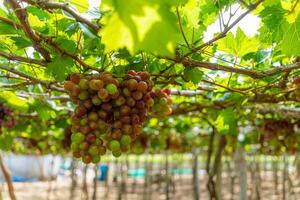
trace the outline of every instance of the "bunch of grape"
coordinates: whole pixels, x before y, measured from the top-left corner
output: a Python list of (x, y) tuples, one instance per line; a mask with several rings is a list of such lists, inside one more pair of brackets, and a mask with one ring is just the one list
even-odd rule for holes
[(135, 154), (143, 154), (147, 148), (148, 146), (148, 141), (149, 139), (147, 135), (143, 134), (141, 136), (137, 138), (138, 139), (134, 141), (132, 145), (131, 152)]
[[(268, 119), (270, 120), (265, 120), (265, 121), (262, 126), (263, 134), (261, 134), (260, 138), (260, 142), (263, 149), (263, 151), (265, 151), (269, 153), (273, 151), (278, 152), (282, 151), (282, 147), (284, 147), (287, 152), (292, 153), (295, 149), (295, 145), (293, 141), (297, 141), (297, 140), (294, 128), (294, 123), (286, 119), (278, 120), (274, 120)], [(271, 149), (276, 145), (281, 148), (277, 149)]]
[(100, 156), (105, 154), (108, 148), (115, 157), (119, 157), (122, 152), (126, 152), (130, 149), (131, 145), (142, 133), (142, 125), (147, 119), (148, 112), (154, 101), (151, 96), (152, 86), (152, 82), (150, 76), (147, 72), (141, 72), (129, 71), (125, 77), (119, 78), (114, 78), (111, 73), (105, 73), (94, 75), (85, 76), (77, 74), (72, 74), (69, 80), (65, 82), (64, 87), (69, 94), (71, 98), (77, 106), (72, 117), (72, 141), (71, 148), (75, 157), (82, 158), (84, 163), (96, 163), (100, 161)]
[(8, 128), (8, 129), (12, 128), (16, 125), (17, 121), (17, 117), (15, 112), (11, 109), (6, 106), (2, 103), (0, 103), (0, 135), (2, 132), (2, 128)]
[(167, 149), (172, 150), (176, 150), (174, 151), (178, 150), (177, 151), (181, 149), (181, 145), (182, 143), (181, 139), (178, 135), (174, 134), (170, 134), (168, 138), (167, 139)]
[(292, 85), (295, 89), (293, 93), (293, 94), (297, 101), (300, 101), (300, 77), (298, 76), (296, 77), (294, 77), (293, 80), (293, 85)]
[(172, 102), (171, 95), (170, 97), (171, 91), (168, 89), (162, 89), (160, 90), (156, 90), (156, 91), (151, 93), (151, 96), (154, 100), (154, 104), (151, 110), (154, 115), (162, 116), (166, 116), (171, 114), (172, 113), (172, 109), (171, 104), (172, 106)]
[(71, 134), (72, 136), (71, 126), (67, 126), (64, 130), (64, 136), (61, 142), (62, 147), (65, 151), (69, 151), (71, 146)]

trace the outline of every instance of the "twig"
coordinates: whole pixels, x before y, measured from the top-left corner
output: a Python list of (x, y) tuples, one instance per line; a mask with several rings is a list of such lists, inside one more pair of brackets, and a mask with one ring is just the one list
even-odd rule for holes
[(6, 65), (0, 65), (0, 69), (11, 72), (12, 73), (20, 76), (30, 80), (34, 82), (38, 83), (46, 87), (46, 88), (62, 92), (65, 92), (63, 88), (55, 86), (54, 83), (49, 82), (45, 81), (39, 79), (26, 74), (26, 73), (21, 72), (15, 69), (15, 68), (4, 66)]
[(180, 31), (186, 44), (189, 49), (190, 49), (190, 46), (184, 33), (182, 25), (181, 18), (180, 16), (178, 7), (176, 7), (176, 11), (179, 25)]
[(210, 45), (216, 41), (226, 36), (229, 31), (240, 21), (253, 10), (264, 0), (258, 0), (256, 3), (248, 6), (248, 10), (241, 15), (230, 25), (223, 30), (219, 35), (205, 43), (204, 43), (201, 45), (192, 49), (189, 53), (186, 54), (182, 57), (187, 57), (192, 54), (202, 49), (202, 48)]
[(46, 43), (52, 47), (58, 52), (63, 55), (65, 55), (71, 58), (77, 62), (82, 66), (87, 69), (91, 69), (97, 71), (99, 71), (99, 69), (97, 69), (91, 66), (86, 63), (81, 59), (77, 56), (60, 47), (51, 37), (44, 36), (40, 34), (39, 33), (39, 37)]
[(180, 61), (183, 65), (188, 66), (192, 66), (204, 68), (212, 70), (218, 70), (222, 71), (231, 72), (239, 74), (246, 75), (252, 78), (257, 79), (263, 78), (267, 77), (293, 70), (300, 68), (300, 62), (291, 64), (290, 65), (277, 67), (263, 72), (256, 71), (245, 69), (231, 67), (218, 64), (210, 63), (209, 62), (197, 61), (190, 59), (185, 59), (181, 61)]
[(51, 62), (51, 58), (48, 51), (43, 48), (40, 44), (40, 39), (34, 32), (31, 28), (29, 24), (28, 19), (27, 13), (24, 8), (21, 7), (17, 1), (18, 0), (8, 0), (8, 2), (13, 9), (21, 24), (21, 26), (27, 36), (29, 37), (33, 44), (33, 46), (35, 49), (35, 50), (39, 52), (47, 62)]
[(46, 63), (43, 61), (33, 59), (20, 56), (10, 53), (5, 53), (7, 52), (0, 51), (0, 56), (1, 56), (9, 60), (18, 61), (26, 63), (39, 65), (42, 66), (46, 66)]
[(83, 23), (87, 25), (91, 28), (97, 33), (100, 29), (102, 27), (85, 18), (70, 7), (68, 3), (64, 3), (51, 1), (43, 1), (25, 0), (21, 0), (24, 2), (34, 5), (36, 5), (44, 9), (50, 10), (55, 9), (61, 9), (68, 13), (77, 21)]

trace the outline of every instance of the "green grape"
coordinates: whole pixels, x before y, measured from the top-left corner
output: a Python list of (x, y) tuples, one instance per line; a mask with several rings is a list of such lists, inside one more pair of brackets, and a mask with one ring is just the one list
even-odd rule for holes
[(112, 140), (111, 142), (110, 140), (109, 147), (111, 151), (116, 151), (120, 150), (120, 145), (119, 141), (115, 140)]
[(84, 79), (81, 79), (78, 85), (79, 85), (80, 89), (82, 90), (86, 90), (90, 87), (89, 86), (88, 80)]
[(100, 156), (95, 155), (94, 157), (93, 155), (92, 163), (96, 164), (100, 162), (101, 158)]
[(96, 145), (93, 145), (89, 147), (88, 153), (92, 155), (97, 155), (98, 153), (98, 149)]
[(118, 91), (118, 89), (116, 85), (114, 84), (107, 84), (105, 88), (110, 95), (113, 95), (117, 93)]
[(85, 137), (82, 133), (74, 133), (76, 134), (72, 134), (71, 139), (73, 142), (79, 143), (83, 141)]
[(131, 137), (128, 135), (124, 135), (121, 137), (121, 141), (120, 139), (121, 146), (129, 146), (131, 142)]
[(71, 146), (71, 150), (74, 151), (78, 151), (79, 149), (79, 143), (72, 143)]
[(122, 153), (120, 149), (118, 150), (112, 151), (112, 155), (115, 157), (120, 157)]

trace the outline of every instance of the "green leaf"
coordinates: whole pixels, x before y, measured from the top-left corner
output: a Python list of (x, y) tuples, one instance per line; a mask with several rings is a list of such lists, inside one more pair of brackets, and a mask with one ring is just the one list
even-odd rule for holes
[(143, 50), (162, 55), (169, 55), (173, 54), (177, 42), (180, 38), (180, 34), (175, 14), (170, 11), (171, 8), (170, 1), (161, 1), (157, 0), (149, 1), (131, 0), (127, 1), (117, 0), (104, 0), (102, 3), (103, 9), (108, 7), (113, 10), (112, 16), (108, 20), (102, 31), (99, 34), (103, 37), (102, 40), (106, 47), (106, 51), (110, 51), (125, 47), (133, 54), (139, 50)]
[(16, 37), (11, 37), (11, 38), (14, 42), (15, 45), (20, 49), (22, 49), (28, 47), (32, 45), (31, 41), (30, 41), (27, 39), (23, 37), (18, 36)]
[(0, 149), (3, 150), (8, 151), (10, 150), (12, 145), (13, 145), (13, 136), (9, 134), (2, 134), (0, 137)]
[(56, 40), (56, 41), (58, 45), (69, 52), (69, 53), (74, 54), (76, 51), (76, 43), (72, 40), (71, 40), (64, 38), (61, 37)]
[(221, 111), (215, 122), (215, 125), (219, 133), (224, 134), (230, 134), (235, 135), (238, 133), (236, 116), (236, 112), (232, 106)]
[[(259, 30), (260, 34), (259, 38), (263, 41), (268, 42), (280, 41), (282, 37), (282, 30), (281, 25), (284, 21), (284, 17), (285, 11), (282, 7), (280, 1), (272, 1), (273, 3), (269, 5), (271, 6), (266, 6), (259, 14), (262, 20), (263, 25)], [(274, 2), (276, 2), (275, 4), (274, 6)]]
[(198, 84), (202, 78), (203, 74), (203, 73), (199, 68), (195, 67), (185, 67), (184, 72), (184, 76), (194, 83), (194, 84)]
[(294, 56), (292, 55), (299, 56), (300, 54), (300, 16), (298, 16), (294, 23), (290, 24), (286, 22), (283, 26), (284, 33), (282, 42), (281, 47), (282, 52), (289, 56)]
[(27, 12), (32, 14), (33, 15), (37, 16), (39, 19), (40, 20), (46, 20), (50, 18), (50, 15), (46, 12), (36, 7), (32, 6), (27, 6), (29, 7), (26, 7)]
[(27, 111), (29, 107), (27, 101), (24, 100), (18, 97), (14, 92), (8, 91), (1, 91), (0, 94), (0, 98), (1, 100), (6, 102), (9, 106), (21, 112), (25, 112)]
[(87, 12), (89, 7), (89, 3), (88, 0), (69, 0), (69, 2), (75, 6), (77, 10), (81, 13)]
[(5, 35), (16, 34), (17, 32), (16, 28), (10, 25), (3, 23), (0, 22), (0, 35)]
[(234, 37), (233, 33), (230, 32), (224, 39), (220, 40), (217, 42), (218, 46), (218, 50), (220, 50), (231, 54), (238, 57), (241, 57), (251, 52), (256, 52), (258, 49), (260, 44), (259, 43), (258, 39), (254, 37), (255, 38), (248, 38), (243, 31), (239, 28), (237, 30), (236, 36)]
[(72, 71), (72, 68), (74, 64), (74, 60), (69, 57), (65, 56), (57, 56), (50, 64), (49, 62), (46, 72), (50, 74), (56, 79), (59, 81), (61, 81), (65, 80), (65, 79), (68, 74), (68, 73)]
[(51, 118), (51, 116), (50, 112), (52, 111), (50, 106), (47, 104), (43, 102), (39, 101), (34, 101), (32, 105), (31, 103), (31, 109), (38, 113), (38, 116), (43, 120), (47, 120)]

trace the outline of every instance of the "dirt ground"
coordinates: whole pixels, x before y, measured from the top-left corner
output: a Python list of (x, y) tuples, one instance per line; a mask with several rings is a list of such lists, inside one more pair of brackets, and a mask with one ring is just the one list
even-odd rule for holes
[[(162, 181), (152, 182), (150, 187), (147, 187), (148, 191), (144, 189), (144, 178), (127, 178), (125, 182), (123, 191), (121, 191), (121, 181), (114, 182), (110, 178), (108, 188), (105, 183), (100, 181), (97, 182), (97, 199), (101, 199), (112, 200), (116, 199), (133, 200), (137, 200), (146, 199), (144, 194), (149, 194), (149, 200), (162, 200), (166, 199), (166, 184)], [(70, 199), (70, 191), (71, 179), (64, 177), (53, 181), (26, 183), (14, 183), (17, 200), (63, 200)], [(275, 190), (275, 184), (274, 173), (270, 171), (261, 173), (261, 179), (259, 187), (256, 188), (250, 173), (248, 175), (248, 199), (253, 200), (262, 199), (275, 200), (279, 200), (283, 199), (282, 174), (278, 174), (278, 179), (277, 190)], [(180, 175), (178, 176), (174, 176), (170, 186), (169, 199), (180, 200), (188, 200), (193, 199), (193, 194), (192, 175)], [(234, 188), (231, 183), (232, 183), (233, 179), (225, 173), (222, 174), (222, 194), (223, 200), (239, 200), (239, 187), (238, 178), (234, 178)], [(297, 176), (291, 172), (287, 178), (285, 190), (285, 200), (300, 200), (300, 187)], [(204, 200), (208, 199), (208, 192), (206, 186), (207, 177), (202, 173), (201, 173), (199, 184), (201, 189), (200, 194), (200, 199)], [(74, 193), (74, 200), (87, 199), (82, 186), (82, 177), (78, 177), (78, 184)], [(92, 172), (90, 172), (87, 179), (88, 187), (88, 199), (92, 199), (93, 191), (93, 177)], [(2, 194), (5, 200), (9, 199), (7, 189), (5, 185), (2, 185)], [(258, 194), (261, 198), (257, 197)]]

